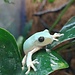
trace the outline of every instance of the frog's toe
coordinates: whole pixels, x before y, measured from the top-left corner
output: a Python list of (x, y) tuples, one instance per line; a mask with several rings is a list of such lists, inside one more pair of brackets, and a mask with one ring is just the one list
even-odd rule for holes
[(31, 66), (35, 72), (36, 70), (37, 72), (37, 70), (32, 62)]
[(36, 59), (32, 61), (34, 65), (35, 64), (39, 64), (38, 59)]
[(30, 71), (30, 66), (28, 66), (28, 69), (25, 74), (27, 75)]
[(22, 70), (24, 70), (24, 66), (23, 65)]
[(54, 38), (59, 37), (64, 35), (65, 34), (55, 33), (53, 36)]
[(27, 67), (28, 69), (26, 73), (24, 74), (28, 74), (30, 71), (30, 66), (34, 71), (38, 71), (37, 70), (34, 65), (36, 62), (34, 61), (29, 61), (31, 62), (27, 63)]

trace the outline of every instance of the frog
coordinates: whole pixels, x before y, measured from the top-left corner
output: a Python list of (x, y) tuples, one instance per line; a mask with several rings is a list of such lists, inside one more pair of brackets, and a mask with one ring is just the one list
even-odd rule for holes
[[(49, 45), (47, 44), (52, 44), (53, 41), (56, 40), (54, 41), (59, 41), (57, 38), (62, 36), (63, 35), (65, 34), (55, 33), (52, 35), (50, 33), (48, 29), (45, 29), (45, 30), (38, 32), (37, 32), (31, 36), (25, 41), (23, 45), (23, 49), (25, 54), (24, 58), (22, 60), (22, 70), (26, 69), (25, 68), (25, 63), (26, 65), (28, 70), (25, 72), (26, 75), (29, 74), (29, 73), (31, 69), (31, 68), (35, 71), (37, 71), (36, 67), (33, 65), (38, 64), (39, 64), (38, 59), (34, 59), (32, 62), (32, 55), (36, 52), (42, 49), (43, 47)], [(48, 51), (48, 49), (45, 50)]]

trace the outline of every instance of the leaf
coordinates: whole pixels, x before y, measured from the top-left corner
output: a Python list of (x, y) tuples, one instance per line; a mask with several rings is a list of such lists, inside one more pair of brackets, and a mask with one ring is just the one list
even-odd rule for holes
[(5, 0), (3, 1), (10, 4), (14, 4), (14, 2), (12, 2), (9, 0)]
[(23, 31), (23, 35), (25, 38), (26, 40), (31, 29), (33, 21), (31, 20), (27, 23), (26, 24)]
[[(48, 54), (49, 53), (45, 52), (45, 50), (41, 49), (43, 50), (41, 50), (37, 52), (33, 55), (33, 60), (36, 59), (38, 59), (39, 63), (40, 64), (37, 64), (34, 66), (38, 69), (37, 70), (35, 73), (32, 69), (28, 75), (47, 75), (51, 73), (56, 70), (66, 68), (68, 67), (68, 65), (57, 52), (53, 51), (52, 51)], [(22, 72), (21, 75), (24, 75), (27, 70), (27, 67), (25, 67), (25, 71)]]
[(9, 3), (9, 0), (4, 0), (4, 2)]
[(34, 4), (36, 1), (37, 0), (33, 0)]
[(49, 3), (52, 3), (56, 0), (48, 0)]
[(17, 40), (17, 43), (19, 50), (22, 50), (22, 46), (24, 39), (24, 37), (23, 36), (19, 36)]
[(22, 55), (23, 51), (23, 47), (24, 37), (23, 36), (19, 36), (17, 40), (17, 44), (19, 49), (19, 53), (22, 60), (22, 56), (23, 54)]
[(59, 42), (55, 41), (50, 45), (49, 46), (50, 49), (52, 49), (63, 42), (68, 41), (66, 40), (70, 40), (74, 38), (75, 38), (75, 17), (74, 17), (70, 19), (63, 27), (60, 31), (60, 33), (63, 33), (64, 35), (65, 36), (61, 36), (59, 39), (58, 37), (59, 41), (57, 41)]
[(6, 30), (2, 28), (0, 28), (0, 75), (12, 75), (10, 74), (15, 75), (19, 75), (19, 74), (21, 71), (21, 66), (20, 61), (21, 63), (20, 59), (21, 61), (19, 54), (17, 45), (14, 37)]
[(44, 0), (33, 0), (34, 4), (36, 2), (42, 2)]

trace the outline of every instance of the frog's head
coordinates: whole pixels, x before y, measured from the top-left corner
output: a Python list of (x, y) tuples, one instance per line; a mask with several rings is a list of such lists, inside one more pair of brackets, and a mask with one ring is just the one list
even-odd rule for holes
[(36, 42), (35, 40), (35, 45), (38, 46), (44, 46), (52, 43), (53, 41), (53, 39), (52, 34), (51, 36), (49, 32), (46, 28), (44, 31), (39, 32), (34, 35)]

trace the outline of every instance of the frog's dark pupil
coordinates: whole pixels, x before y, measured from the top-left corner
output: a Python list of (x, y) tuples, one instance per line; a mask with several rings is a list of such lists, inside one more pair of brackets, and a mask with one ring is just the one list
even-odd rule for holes
[(41, 42), (45, 41), (44, 40), (44, 37), (39, 37), (38, 41)]

